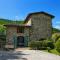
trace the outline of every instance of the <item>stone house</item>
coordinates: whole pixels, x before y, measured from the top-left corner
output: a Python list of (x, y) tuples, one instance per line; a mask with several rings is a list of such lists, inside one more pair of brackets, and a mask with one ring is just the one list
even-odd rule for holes
[(37, 40), (50, 38), (52, 33), (52, 18), (54, 18), (54, 16), (45, 12), (34, 12), (36, 13), (32, 13), (28, 14), (28, 15), (25, 20), (24, 22), (25, 23), (20, 25), (16, 24), (8, 24), (3, 26), (6, 26), (7, 30), (6, 31), (6, 47), (13, 48), (25, 46), (28, 46), (28, 42), (30, 42), (32, 40)]

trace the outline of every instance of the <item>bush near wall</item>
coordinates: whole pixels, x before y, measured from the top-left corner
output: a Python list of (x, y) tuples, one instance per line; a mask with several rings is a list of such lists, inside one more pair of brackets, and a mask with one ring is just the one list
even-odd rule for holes
[(47, 47), (51, 48), (49, 49), (54, 49), (54, 47), (55, 47), (53, 42), (52, 41), (48, 41), (47, 43)]
[(47, 43), (44, 41), (32, 41), (29, 43), (29, 47), (32, 49), (39, 49), (37, 50), (47, 49)]
[(52, 41), (44, 40), (42, 41), (32, 41), (29, 43), (29, 47), (32, 49), (43, 50), (50, 48), (50, 49), (54, 49), (54, 45)]

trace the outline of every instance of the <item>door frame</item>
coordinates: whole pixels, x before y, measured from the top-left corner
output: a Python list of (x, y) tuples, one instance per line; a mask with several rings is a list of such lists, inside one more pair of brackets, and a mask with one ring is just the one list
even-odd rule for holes
[[(24, 36), (17, 36), (17, 47), (24, 47)], [(23, 40), (23, 41), (22, 42), (22, 40)]]

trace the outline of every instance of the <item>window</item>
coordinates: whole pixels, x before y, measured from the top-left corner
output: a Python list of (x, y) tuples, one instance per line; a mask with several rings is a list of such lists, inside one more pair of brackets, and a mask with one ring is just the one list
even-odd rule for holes
[(24, 32), (24, 28), (22, 27), (18, 27), (17, 29), (17, 33), (23, 33)]

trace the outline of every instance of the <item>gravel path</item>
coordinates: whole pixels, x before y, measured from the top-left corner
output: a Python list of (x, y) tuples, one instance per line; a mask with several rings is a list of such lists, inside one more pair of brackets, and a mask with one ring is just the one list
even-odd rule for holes
[(0, 51), (0, 60), (60, 60), (60, 56), (52, 54), (45, 52), (37, 50), (21, 50), (19, 51), (12, 51), (8, 52), (4, 51)]

